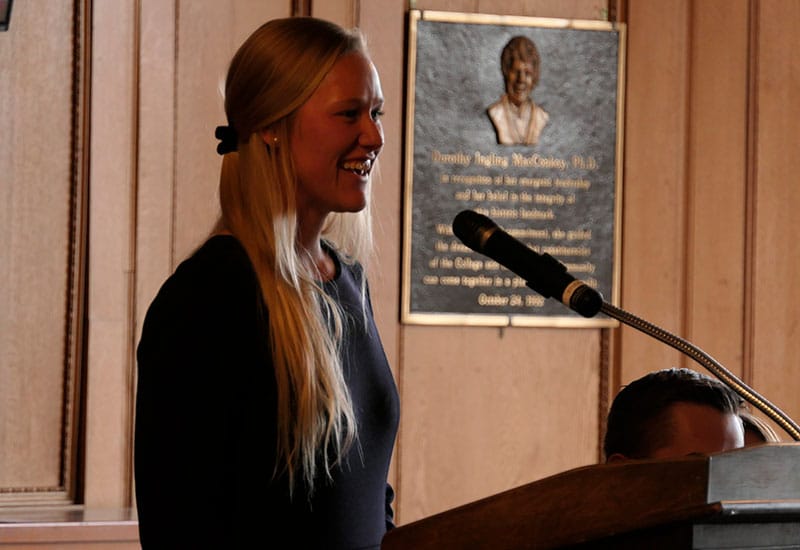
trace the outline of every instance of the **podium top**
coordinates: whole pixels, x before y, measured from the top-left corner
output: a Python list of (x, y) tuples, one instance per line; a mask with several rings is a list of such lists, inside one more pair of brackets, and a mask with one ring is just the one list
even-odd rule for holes
[(690, 520), (723, 521), (727, 518), (742, 521), (788, 514), (800, 518), (800, 444), (788, 443), (745, 448), (719, 454), (686, 456), (678, 459), (646, 460), (588, 466), (574, 469), (401, 526), (386, 534), (381, 550), (491, 548), (556, 548), (563, 545), (576, 544), (644, 528)]

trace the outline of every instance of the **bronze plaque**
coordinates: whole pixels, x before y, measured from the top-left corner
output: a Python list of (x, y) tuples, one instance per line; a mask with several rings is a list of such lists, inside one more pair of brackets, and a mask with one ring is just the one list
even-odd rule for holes
[(527, 288), (524, 280), (494, 261), (464, 246), (452, 231), (452, 220), (461, 210), (472, 209), (491, 218), (494, 222), (538, 253), (548, 253), (564, 264), (572, 275), (600, 291), (606, 301), (616, 305), (618, 299), (624, 63), (624, 25), (598, 21), (531, 18), (411, 10), (409, 24), (402, 312), (402, 321), (415, 324), (565, 326), (615, 326), (618, 322), (601, 314), (587, 320), (554, 299), (546, 299)]

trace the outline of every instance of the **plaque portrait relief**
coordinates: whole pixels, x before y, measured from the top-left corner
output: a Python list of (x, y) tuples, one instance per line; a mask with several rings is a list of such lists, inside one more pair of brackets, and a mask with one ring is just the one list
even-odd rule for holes
[(404, 323), (452, 325), (591, 327), (617, 326), (615, 320), (601, 314), (588, 319), (530, 288), (527, 280), (495, 259), (466, 245), (453, 231), (453, 220), (466, 209), (483, 215), (538, 255), (549, 254), (572, 275), (616, 304), (619, 287), (622, 135), (621, 128), (624, 82), (624, 26), (602, 21), (549, 19), (518, 16), (411, 10), (409, 14), (408, 88), (406, 113), (402, 319)]
[(495, 129), (498, 144), (507, 145), (535, 145), (538, 141), (541, 133), (549, 119), (548, 113), (533, 101), (532, 92), (539, 82), (540, 70), (540, 55), (533, 41), (524, 36), (515, 36), (505, 45), (500, 56), (501, 68), (505, 85), (505, 93), (494, 103), (487, 108), (487, 114)]

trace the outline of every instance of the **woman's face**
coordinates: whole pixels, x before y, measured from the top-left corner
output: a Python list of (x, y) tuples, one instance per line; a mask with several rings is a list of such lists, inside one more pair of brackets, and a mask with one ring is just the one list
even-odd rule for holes
[(371, 61), (363, 53), (354, 52), (341, 56), (313, 94), (296, 112), (290, 131), (291, 154), (298, 180), (297, 199), (298, 216), (300, 220), (321, 221), (329, 212), (358, 212), (367, 205), (369, 177), (375, 161), (383, 146), (384, 136), (380, 118), (383, 106), (383, 96), (378, 75)]
[(538, 73), (538, 67), (534, 66), (534, 63), (525, 61), (516, 58), (512, 63), (506, 76), (506, 91), (509, 98), (515, 105), (520, 105), (527, 100), (536, 84)]

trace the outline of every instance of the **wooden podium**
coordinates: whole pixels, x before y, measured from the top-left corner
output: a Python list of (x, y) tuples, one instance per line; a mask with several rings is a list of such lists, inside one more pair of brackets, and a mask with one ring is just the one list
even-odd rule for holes
[(437, 514), (394, 529), (383, 538), (382, 550), (548, 549), (552, 548), (595, 549), (689, 549), (800, 548), (800, 444), (787, 443), (748, 448), (706, 456), (691, 456), (673, 460), (652, 460), (589, 466), (575, 469)]

